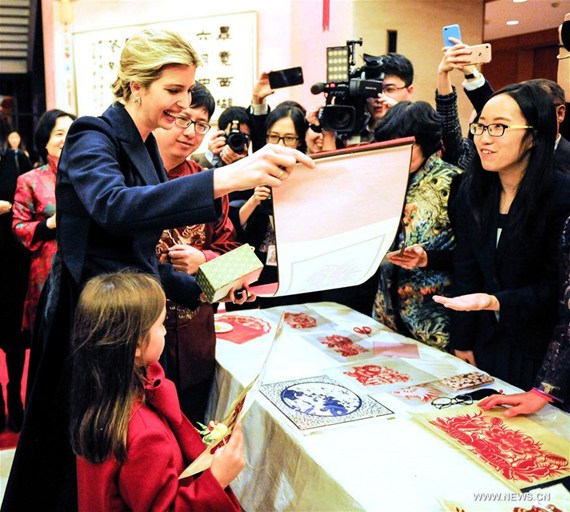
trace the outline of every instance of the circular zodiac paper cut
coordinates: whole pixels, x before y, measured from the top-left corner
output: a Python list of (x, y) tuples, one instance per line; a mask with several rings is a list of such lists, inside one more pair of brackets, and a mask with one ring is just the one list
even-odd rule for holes
[(302, 382), (290, 386), (284, 389), (281, 393), (281, 399), (285, 405), (294, 410), (301, 413), (313, 416), (326, 417), (332, 417), (345, 416), (359, 410), (362, 404), (361, 398), (350, 390), (340, 385), (318, 382)]

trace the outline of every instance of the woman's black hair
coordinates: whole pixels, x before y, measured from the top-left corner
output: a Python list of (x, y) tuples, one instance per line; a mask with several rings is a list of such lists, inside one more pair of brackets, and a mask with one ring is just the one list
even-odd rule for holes
[(20, 137), (20, 143), (17, 149), (23, 152), (27, 152), (27, 148), (23, 138), (19, 131), (14, 129), (7, 130), (6, 136), (0, 149), (0, 155), (6, 154), (11, 148), (8, 142), (8, 137), (13, 133), (17, 133)]
[(442, 145), (441, 141), (442, 137), (442, 124), (440, 115), (426, 102), (421, 101), (413, 102), (406, 101), (398, 103), (388, 110), (386, 116), (379, 121), (375, 131), (375, 141), (385, 141), (405, 137), (414, 136), (416, 140), (416, 144), (420, 146), (423, 154), (426, 159), (441, 149)]
[(265, 133), (268, 133), (273, 125), (280, 119), (289, 117), (292, 119), (295, 129), (297, 138), (299, 136), (299, 146), (296, 148), (303, 153), (307, 153), (307, 146), (305, 138), (308, 125), (305, 116), (305, 114), (301, 108), (292, 102), (283, 102), (268, 114), (265, 124)]
[[(522, 143), (531, 139), (533, 145), (529, 150), (529, 158), (528, 165), (518, 186), (509, 221), (515, 237), (522, 243), (530, 234), (540, 235), (543, 231), (546, 216), (540, 214), (540, 206), (544, 206), (543, 199), (552, 185), (555, 140), (557, 131), (557, 124), (555, 106), (550, 95), (537, 83), (518, 83), (509, 85), (494, 93), (491, 98), (504, 94), (514, 99), (524, 116), (526, 124), (534, 128), (527, 131)], [(484, 232), (489, 225), (500, 206), (501, 185), (498, 173), (484, 170), (479, 155), (476, 154), (466, 176), (463, 186), (467, 187), (469, 203), (477, 226)]]
[(58, 118), (63, 117), (68, 117), (75, 121), (76, 116), (74, 115), (58, 109), (47, 110), (40, 118), (34, 133), (34, 140), (37, 151), (44, 163), (48, 163), (46, 146), (50, 138), (50, 135), (55, 125)]

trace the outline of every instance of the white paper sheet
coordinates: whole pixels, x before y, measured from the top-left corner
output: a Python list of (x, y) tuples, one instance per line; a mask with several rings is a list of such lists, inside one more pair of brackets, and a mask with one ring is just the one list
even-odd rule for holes
[[(350, 150), (341, 150), (316, 159), (317, 168), (311, 170), (298, 165), (287, 180), (272, 192), (275, 222), (279, 283), (275, 296), (286, 295), (358, 285), (373, 275), (390, 247), (397, 232), (405, 199), (413, 138), (385, 143), (376, 143)], [(274, 294), (258, 292), (262, 297)]]

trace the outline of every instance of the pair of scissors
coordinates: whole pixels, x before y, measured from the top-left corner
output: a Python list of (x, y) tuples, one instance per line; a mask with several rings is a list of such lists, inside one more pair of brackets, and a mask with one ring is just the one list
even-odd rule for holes
[(361, 327), (354, 327), (353, 330), (355, 332), (362, 335), (370, 336), (372, 331), (371, 327), (367, 326), (363, 326)]

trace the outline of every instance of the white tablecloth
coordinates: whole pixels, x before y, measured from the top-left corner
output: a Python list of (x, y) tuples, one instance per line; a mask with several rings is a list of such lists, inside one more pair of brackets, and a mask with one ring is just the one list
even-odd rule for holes
[[(475, 493), (503, 493), (513, 495), (511, 490), (456, 449), (412, 420), (410, 412), (419, 410), (386, 393), (374, 395), (383, 405), (394, 411), (394, 415), (358, 421), (350, 424), (330, 427), (304, 436), (268, 399), (259, 393), (243, 423), (247, 466), (232, 486), (246, 512), (281, 510), (302, 511), (351, 511), (356, 510), (406, 512), (442, 510), (441, 500), (445, 499), (471, 506), (465, 510), (512, 510), (517, 505), (530, 506), (528, 501), (514, 502), (512, 497), (506, 501), (480, 502)], [(208, 415), (208, 419), (221, 419), (234, 398), (259, 372), (274, 335), (273, 329), (269, 334), (240, 345), (218, 338), (216, 355), (219, 365)], [(294, 330), (287, 328), (271, 354), (264, 380), (273, 382), (318, 375), (339, 363), (298, 336)], [(407, 362), (440, 378), (475, 370), (472, 366), (454, 357), (419, 343), (420, 359), (406, 359)], [(306, 305), (349, 331), (356, 325), (368, 325), (388, 330), (368, 317), (343, 306), (331, 303), (318, 303)], [(570, 439), (570, 417), (551, 406), (532, 417), (565, 438)], [(508, 393), (518, 390), (498, 379), (492, 386)], [(238, 313), (267, 318), (265, 311), (252, 310)], [(286, 311), (287, 306), (266, 311)]]

